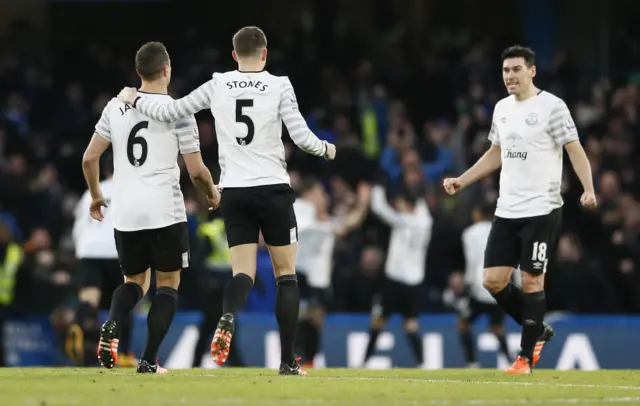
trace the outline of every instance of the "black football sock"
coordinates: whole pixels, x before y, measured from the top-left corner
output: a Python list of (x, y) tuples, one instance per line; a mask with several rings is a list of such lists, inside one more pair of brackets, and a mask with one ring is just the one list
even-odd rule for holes
[(249, 293), (253, 286), (253, 281), (249, 275), (242, 273), (238, 273), (231, 279), (225, 288), (223, 296), (223, 314), (231, 313), (234, 314), (244, 308)]
[(522, 315), (524, 307), (523, 294), (519, 288), (510, 282), (502, 291), (496, 294), (493, 294), (493, 296), (504, 311), (508, 314), (520, 325), (522, 325), (523, 316)]
[(119, 328), (120, 329), (119, 348), (120, 353), (129, 353), (131, 350), (131, 344), (133, 321), (133, 314), (131, 311), (128, 316), (122, 319), (122, 323)]
[(378, 337), (381, 331), (380, 329), (375, 329), (371, 328), (369, 332), (369, 340), (367, 345), (365, 354), (364, 363), (366, 363), (371, 357), (374, 354), (376, 347)]
[(178, 295), (178, 291), (170, 287), (163, 286), (158, 288), (151, 302), (151, 306), (147, 318), (147, 339), (145, 349), (142, 356), (142, 360), (144, 360), (150, 364), (155, 365), (157, 361), (157, 354), (160, 346), (170, 327), (176, 311)]
[(118, 338), (122, 337), (121, 326), (126, 323), (125, 318), (129, 317), (130, 313), (143, 296), (143, 290), (141, 286), (136, 283), (128, 282), (119, 286), (114, 292), (111, 303), (109, 315), (109, 319), (116, 322), (118, 333)]
[(499, 345), (499, 349), (500, 353), (504, 355), (509, 361), (510, 357), (507, 341), (504, 333), (500, 333), (502, 334), (496, 334), (496, 337), (498, 341)]
[(77, 304), (75, 317), (74, 322), (77, 324), (81, 325), (86, 319), (97, 318), (97, 311), (91, 303), (85, 301), (81, 301)]
[(546, 309), (545, 292), (541, 291), (533, 293), (527, 293), (523, 294), (524, 305), (521, 344), (521, 350), (520, 355), (526, 357), (532, 362), (534, 348), (543, 327), (542, 323)]
[(408, 340), (412, 350), (414, 357), (420, 366), (423, 362), (423, 350), (422, 343), (419, 336), (417, 332), (406, 332), (405, 334)]
[(460, 340), (462, 345), (466, 363), (469, 364), (476, 362), (475, 352), (472, 335), (470, 331), (460, 332)]
[(275, 310), (276, 318), (279, 326), (281, 349), (281, 362), (287, 365), (292, 365), (295, 361), (295, 356), (294, 347), (298, 321), (300, 298), (297, 277), (295, 274), (281, 275), (276, 279), (277, 287)]

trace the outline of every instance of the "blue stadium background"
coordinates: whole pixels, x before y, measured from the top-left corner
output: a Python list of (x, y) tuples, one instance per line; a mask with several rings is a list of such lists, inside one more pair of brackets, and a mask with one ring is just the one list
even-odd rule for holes
[[(158, 40), (167, 44), (173, 63), (172, 95), (182, 96), (219, 70), (232, 69), (230, 36), (242, 25), (261, 25), (269, 39), (269, 71), (290, 76), (307, 120), (320, 137), (337, 143), (341, 158), (332, 164), (318, 163), (288, 146), (288, 162), (294, 184), (302, 175), (313, 174), (325, 180), (335, 211), (351, 205), (357, 184), (385, 180), (390, 187), (399, 187), (414, 174), (423, 186), (435, 218), (434, 235), (427, 260), (427, 276), (423, 286), (422, 325), (429, 368), (462, 366), (452, 311), (441, 298), (450, 287), (451, 274), (460, 268), (459, 238), (474, 202), (495, 197), (495, 178), (486, 180), (457, 198), (446, 197), (439, 186), (442, 176), (461, 172), (483, 152), (493, 104), (504, 95), (499, 68), (499, 52), (515, 42), (533, 47), (538, 55), (538, 85), (564, 98), (571, 109), (592, 164), (601, 208), (593, 215), (579, 209), (580, 185), (569, 168), (563, 181), (565, 227), (556, 265), (548, 274), (549, 320), (555, 321), (559, 336), (545, 350), (542, 366), (564, 369), (640, 368), (636, 338), (640, 333), (640, 175), (638, 171), (640, 33), (633, 19), (640, 5), (632, 0), (497, 1), (451, 0), (446, 2), (423, 0), (285, 0), (230, 2), (158, 1), (63, 1), (25, 0), (0, 3), (0, 220), (26, 252), (14, 301), (0, 305), (7, 365), (65, 365), (60, 339), (73, 316), (79, 279), (70, 238), (73, 207), (84, 187), (79, 161), (104, 104), (125, 85), (138, 85), (133, 66), (134, 51), (145, 41)], [(363, 227), (337, 243), (333, 281), (334, 299), (322, 342), (326, 366), (357, 366), (367, 326), (372, 283), (382, 271), (382, 258), (372, 261), (361, 254), (369, 249), (385, 249), (389, 232), (370, 215)], [(242, 354), (248, 365), (274, 366), (277, 359), (271, 271), (264, 260), (259, 270), (261, 289), (256, 288), (239, 326)], [(185, 274), (181, 288), (181, 310), (159, 356), (170, 367), (189, 367), (203, 297), (196, 287), (206, 269), (195, 263)], [(381, 339), (377, 367), (410, 366), (412, 361), (397, 323)], [(217, 150), (210, 112), (198, 114), (204, 157), (212, 172), (217, 172)], [(185, 179), (185, 190), (192, 229), (206, 219), (204, 206)], [(498, 366), (495, 344), (490, 336), (479, 336), (480, 361), (489, 366)], [(408, 152), (396, 142), (400, 133), (408, 134), (422, 163), (418, 168), (402, 164)], [(143, 304), (135, 327), (135, 349), (139, 351), (145, 336)], [(518, 343), (517, 330), (510, 324), (510, 341)]]

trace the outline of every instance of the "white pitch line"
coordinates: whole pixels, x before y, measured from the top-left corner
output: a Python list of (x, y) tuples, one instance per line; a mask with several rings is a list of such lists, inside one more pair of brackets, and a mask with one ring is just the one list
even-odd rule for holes
[[(582, 384), (564, 383), (529, 382), (513, 381), (490, 381), (464, 380), (460, 380), (409, 378), (377, 377), (347, 377), (325, 376), (306, 376), (304, 377), (294, 377), (294, 379), (300, 379), (307, 380), (311, 379), (326, 380), (383, 381), (392, 381), (410, 383), (459, 384), (502, 385), (525, 386), (558, 387), (589, 388), (609, 389), (640, 390), (640, 386)], [(221, 377), (238, 376), (247, 377), (251, 375), (217, 374), (204, 374), (198, 376)], [(278, 377), (274, 374), (274, 378)]]
[[(357, 401), (362, 404), (373, 405), (383, 404), (385, 405), (412, 406), (422, 406), (426, 405), (433, 406), (462, 405), (502, 405), (525, 404), (578, 404), (595, 403), (599, 404), (606, 403), (635, 403), (640, 402), (640, 397), (623, 397), (621, 398), (563, 398), (541, 399), (534, 400), (528, 399), (471, 399), (449, 400), (444, 399), (440, 400), (387, 400), (361, 398)], [(260, 399), (261, 404), (293, 405), (334, 404), (353, 404), (354, 399), (320, 399), (298, 398), (287, 398), (285, 399)], [(255, 402), (255, 398), (235, 398), (209, 398), (208, 401), (214, 401), (218, 404), (242, 404)], [(186, 397), (181, 404), (187, 404), (190, 399)]]
[[(525, 404), (569, 404), (636, 403), (640, 402), (640, 397), (622, 397), (620, 398), (562, 398), (540, 399), (471, 399), (449, 400), (445, 399), (439, 400), (397, 400), (361, 399), (357, 401), (369, 405), (388, 404), (400, 406), (422, 406), (426, 405), (435, 406), (460, 405), (502, 405)], [(285, 399), (261, 399), (259, 403), (269, 405), (280, 405), (353, 404), (353, 399), (320, 399), (298, 398), (287, 398)], [(194, 398), (185, 395), (179, 399), (172, 399), (163, 395), (162, 400), (170, 400), (178, 404), (199, 404), (208, 405), (212, 400), (217, 404), (245, 404), (255, 402), (256, 398), (244, 398), (240, 397), (226, 398)], [(49, 398), (40, 399), (36, 398), (29, 398), (26, 403), (40, 405), (44, 401), (48, 404), (77, 404), (78, 400), (61, 400)]]

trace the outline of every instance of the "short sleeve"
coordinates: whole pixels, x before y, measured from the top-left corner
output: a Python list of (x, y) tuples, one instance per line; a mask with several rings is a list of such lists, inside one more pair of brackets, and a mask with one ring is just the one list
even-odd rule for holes
[(491, 143), (496, 146), (500, 146), (500, 142), (498, 128), (495, 122), (496, 121), (492, 122), (491, 128), (489, 133), (488, 138)]
[(111, 133), (110, 122), (108, 113), (110, 102), (103, 110), (100, 118), (98, 122), (95, 127), (95, 133), (96, 133), (111, 143)]
[(577, 129), (570, 112), (564, 101), (559, 100), (552, 110), (549, 119), (549, 134), (556, 144), (560, 145), (564, 145), (570, 142), (577, 141), (579, 140)]
[(490, 131), (488, 137), (489, 141), (494, 145), (499, 147), (501, 145), (500, 143), (499, 132), (498, 127), (496, 121), (497, 113), (498, 109), (498, 105), (496, 105), (492, 116), (492, 121)]
[(200, 152), (199, 133), (197, 123), (194, 116), (189, 116), (176, 122), (175, 127), (175, 133), (178, 138), (179, 148), (180, 152), (182, 155)]

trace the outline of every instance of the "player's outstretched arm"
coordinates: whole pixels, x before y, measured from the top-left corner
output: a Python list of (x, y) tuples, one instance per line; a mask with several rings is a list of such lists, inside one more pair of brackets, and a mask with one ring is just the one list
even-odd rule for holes
[(214, 85), (213, 80), (209, 80), (186, 96), (168, 103), (164, 102), (159, 102), (149, 99), (141, 98), (135, 88), (124, 88), (117, 97), (120, 101), (130, 104), (141, 113), (155, 120), (163, 122), (173, 122), (191, 115), (210, 107)]
[(387, 224), (391, 226), (398, 225), (403, 225), (405, 222), (403, 216), (390, 206), (387, 201), (385, 190), (381, 185), (375, 185), (371, 191), (371, 211)]
[(501, 166), (501, 148), (494, 143), (476, 163), (459, 177), (457, 178), (448, 178), (444, 180), (443, 185), (448, 194), (454, 194), (478, 180), (490, 174), (496, 170)]
[(365, 218), (369, 208), (371, 197), (371, 185), (365, 182), (361, 182), (358, 186), (357, 195), (357, 201), (356, 205), (347, 215), (343, 217), (340, 226), (333, 231), (338, 236), (343, 236), (357, 228), (361, 225)]
[(581, 199), (582, 205), (588, 208), (595, 208), (597, 204), (593, 182), (592, 170), (587, 156), (580, 142), (578, 141), (572, 141), (564, 145), (570, 159), (572, 166), (582, 185), (584, 192)]
[(294, 90), (289, 80), (285, 80), (281, 94), (279, 108), (279, 113), (288, 130), (290, 136), (293, 141), (299, 148), (308, 153), (317, 156), (323, 156), (327, 159), (334, 160), (336, 152), (334, 145), (319, 139), (308, 127), (304, 118), (300, 112)]

